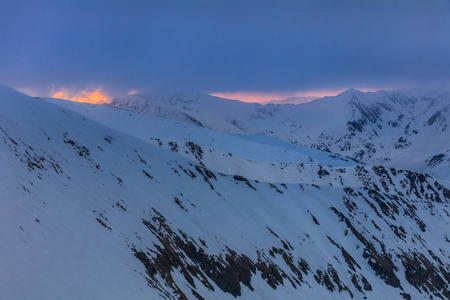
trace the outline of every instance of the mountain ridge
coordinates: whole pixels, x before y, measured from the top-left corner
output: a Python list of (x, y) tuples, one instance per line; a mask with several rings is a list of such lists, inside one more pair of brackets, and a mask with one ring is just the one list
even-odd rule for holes
[(148, 106), (136, 108), (120, 101), (113, 102), (108, 106), (181, 121), (209, 128), (218, 131), (250, 135), (258, 134), (272, 136), (288, 142), (307, 147), (329, 151), (353, 158), (368, 164), (380, 164), (389, 167), (404, 168), (429, 173), (448, 180), (450, 175), (446, 170), (450, 163), (448, 143), (450, 142), (445, 132), (448, 128), (450, 97), (448, 92), (409, 90), (382, 91), (365, 93), (355, 90), (350, 90), (333, 97), (326, 97), (296, 106), (264, 105), (219, 101), (219, 105), (213, 101), (205, 101), (200, 105), (189, 103), (166, 105), (154, 99), (147, 99)]
[[(317, 164), (297, 164), (298, 182), (260, 181), (247, 178), (235, 169), (226, 174), (209, 169), (206, 160), (194, 157), (201, 152), (196, 146), (186, 158), (179, 150), (188, 150), (185, 140), (179, 140), (177, 152), (167, 143), (152, 142), (112, 129), (70, 109), (0, 88), (0, 102), (3, 108), (0, 114), (0, 156), (4, 167), (0, 169), (2, 200), (0, 235), (2, 239), (1, 274), (0, 290), (5, 297), (20, 299), (46, 299), (50, 298), (83, 299), (91, 297), (115, 299), (131, 298), (192, 299), (316, 298), (340, 299), (357, 298), (378, 299), (388, 293), (395, 299), (427, 299), (431, 296), (442, 299), (449, 295), (449, 266), (446, 260), (450, 252), (448, 225), (450, 197), (449, 185), (423, 174), (380, 167), (363, 166), (353, 162), (346, 168)], [(259, 173), (258, 161), (248, 162), (247, 173)], [(280, 174), (292, 175), (293, 171), (282, 164), (274, 166)], [(182, 130), (183, 123), (160, 121), (165, 126), (173, 126), (173, 131)], [(277, 140), (263, 138), (264, 143), (246, 144), (261, 148)], [(311, 151), (309, 155), (319, 155), (321, 151)], [(111, 110), (103, 110), (106, 119)], [(201, 146), (202, 153), (210, 151)]]
[(296, 105), (308, 102), (313, 101), (322, 97), (312, 96), (304, 96), (302, 97), (289, 97), (284, 99), (276, 100), (272, 100), (260, 102), (257, 103), (264, 105), (271, 104), (280, 104), (284, 105), (287, 104)]

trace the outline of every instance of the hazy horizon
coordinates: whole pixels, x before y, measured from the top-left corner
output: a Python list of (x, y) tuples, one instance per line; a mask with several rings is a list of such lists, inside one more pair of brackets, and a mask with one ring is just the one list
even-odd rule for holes
[(218, 95), (231, 95), (244, 101), (264, 101), (296, 96), (325, 96), (352, 88), (367, 90), (445, 86), (450, 84), (450, 38), (450, 2), (442, 0), (428, 1), (379, 1), (375, 2), (347, 1), (340, 3), (328, 0), (316, 1), (284, 1), (276, 4), (265, 1), (225, 2), (187, 2), (159, 1), (113, 2), (103, 0), (62, 2), (25, 0), (21, 1), (5, 1), (0, 4), (0, 65), (0, 82), (29, 94), (43, 96), (65, 93), (71, 98), (97, 92), (99, 97), (112, 97), (163, 85), (183, 86)]

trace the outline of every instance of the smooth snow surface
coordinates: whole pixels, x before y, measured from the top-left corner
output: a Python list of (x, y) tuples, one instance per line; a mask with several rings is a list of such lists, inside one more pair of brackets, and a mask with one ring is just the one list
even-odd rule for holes
[[(389, 295), (393, 299), (413, 299), (446, 298), (449, 294), (449, 187), (427, 175), (406, 171), (363, 165), (341, 156), (288, 143), (286, 139), (270, 134), (237, 135), (242, 132), (220, 132), (187, 123), (106, 107), (60, 102), (56, 105), (41, 99), (35, 99), (0, 85), (0, 206), (0, 299), (237, 299), (380, 299)], [(232, 102), (224, 102), (224, 108)]]
[(245, 103), (199, 94), (168, 93), (148, 95), (134, 95), (123, 98), (115, 98), (108, 106), (185, 122), (223, 132), (250, 135), (264, 135), (274, 137), (298, 145), (329, 151), (353, 158), (368, 164), (425, 172), (445, 180), (450, 180), (450, 134), (448, 134), (450, 117), (450, 93), (436, 91), (402, 90), (370, 92), (365, 93), (352, 89), (333, 97), (327, 97), (299, 105), (262, 105)]

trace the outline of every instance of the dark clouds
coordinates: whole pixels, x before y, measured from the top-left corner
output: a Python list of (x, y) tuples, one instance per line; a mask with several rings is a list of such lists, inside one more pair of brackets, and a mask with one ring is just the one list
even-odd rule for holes
[(356, 87), (404, 87), (428, 85), (442, 85), (450, 83), (450, 7), (449, 1), (261, 1), (71, 1), (7, 1), (0, 1), (0, 82), (18, 88), (28, 88), (47, 94), (52, 85), (56, 88), (82, 89), (101, 86), (111, 93), (120, 93), (135, 89), (142, 89), (161, 84), (182, 85), (215, 92), (237, 91), (279, 92)]

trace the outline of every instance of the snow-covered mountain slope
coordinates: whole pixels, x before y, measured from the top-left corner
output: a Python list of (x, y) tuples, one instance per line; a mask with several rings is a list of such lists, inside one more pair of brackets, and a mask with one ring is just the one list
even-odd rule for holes
[[(298, 182), (302, 173), (297, 172), (298, 165), (308, 164), (335, 167), (344, 167), (353, 166), (357, 164), (354, 160), (331, 153), (295, 145), (280, 140), (269, 136), (261, 135), (254, 136), (230, 134), (219, 132), (189, 124), (144, 114), (135, 113), (103, 106), (51, 98), (43, 98), (49, 102), (54, 103), (79, 113), (109, 127), (171, 150), (194, 160), (211, 169), (222, 173), (231, 174), (238, 173), (251, 179), (263, 181), (271, 181)], [(256, 172), (254, 168), (260, 168), (261, 172)], [(293, 169), (290, 174), (287, 169)]]
[(321, 97), (311, 96), (307, 96), (305, 97), (291, 97), (280, 100), (273, 100), (261, 102), (258, 102), (263, 105), (270, 104), (295, 104), (295, 105), (304, 103), (312, 101), (317, 99)]
[(329, 151), (351, 157), (369, 164), (376, 164), (425, 172), (446, 180), (450, 180), (450, 136), (447, 132), (450, 118), (450, 93), (429, 92), (409, 90), (381, 91), (373, 93), (365, 93), (355, 90), (350, 90), (335, 97), (327, 97), (299, 105), (268, 105), (250, 104), (203, 95), (184, 95), (170, 94), (146, 96), (134, 95), (126, 98), (114, 99), (108, 106), (187, 122), (224, 132), (256, 135), (259, 134), (271, 136), (299, 145)]
[[(63, 107), (29, 97), (0, 85), (0, 162), (1, 207), (0, 212), (0, 295), (2, 299), (233, 299), (372, 299), (389, 296), (393, 299), (444, 299), (450, 297), (450, 254), (449, 209), (450, 193), (448, 186), (420, 173), (357, 165), (342, 167), (304, 164), (297, 172), (306, 174), (295, 183), (265, 182), (249, 179), (238, 173), (227, 175), (206, 168), (196, 161), (138, 138), (113, 129)], [(265, 143), (255, 143), (260, 149)]]

